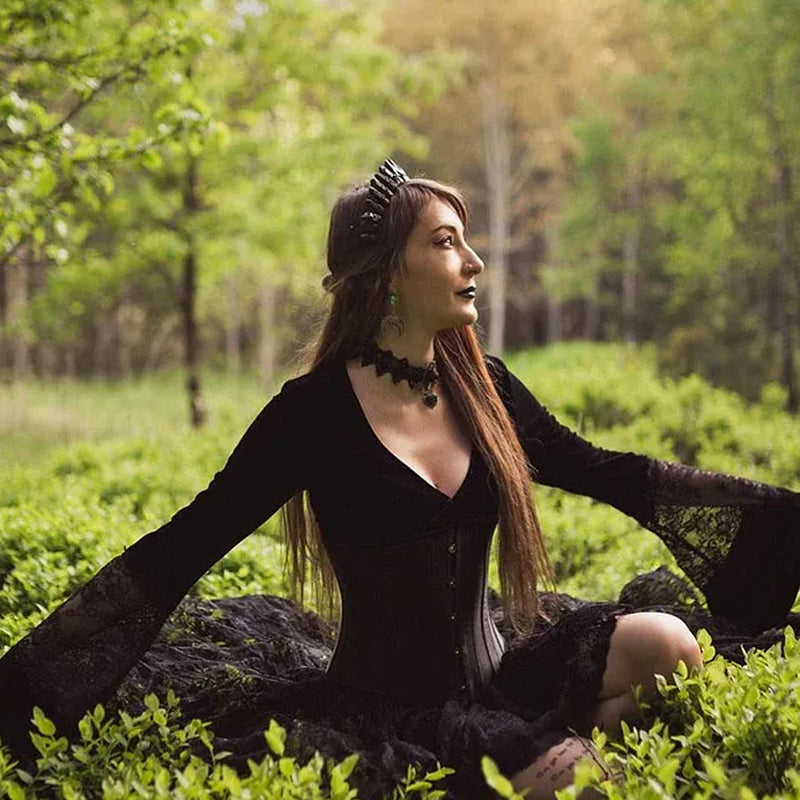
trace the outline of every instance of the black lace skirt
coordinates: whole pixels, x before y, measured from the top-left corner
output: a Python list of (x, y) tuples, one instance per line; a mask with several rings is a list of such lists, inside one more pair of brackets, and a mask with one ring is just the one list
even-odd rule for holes
[[(268, 752), (263, 731), (274, 718), (287, 729), (287, 750), (303, 760), (317, 751), (338, 761), (355, 751), (361, 756), (353, 778), (364, 798), (383, 798), (405, 775), (409, 763), (427, 771), (441, 764), (456, 769), (447, 784), (452, 800), (475, 800), (486, 792), (480, 769), (481, 755), (490, 755), (506, 775), (512, 775), (579, 728), (598, 699), (611, 637), (619, 615), (643, 609), (668, 611), (681, 617), (694, 631), (703, 626), (711, 632), (718, 655), (740, 662), (743, 647), (766, 647), (782, 640), (782, 627), (752, 634), (706, 611), (689, 585), (664, 569), (636, 579), (623, 589), (619, 603), (588, 603), (563, 595), (540, 595), (550, 622), (541, 621), (530, 635), (517, 640), (504, 626), (497, 597), (491, 596), (492, 613), (507, 642), (507, 650), (490, 685), (473, 698), (456, 697), (438, 706), (420, 706), (336, 682), (324, 673), (332, 651), (332, 633), (315, 614), (301, 612), (291, 601), (269, 595), (206, 601), (186, 599), (177, 607), (145, 654), (123, 663), (136, 641), (153, 641), (145, 634), (159, 629), (163, 620), (145, 603), (133, 604), (127, 575), (112, 562), (101, 582), (97, 579), (0, 660), (0, 738), (24, 759), (31, 705), (36, 700), (66, 730), (104, 691), (112, 708), (140, 711), (146, 693), (174, 691), (181, 700), (182, 717), (210, 721), (218, 749), (230, 752), (230, 764), (246, 770), (249, 757), (258, 760)], [(800, 615), (792, 614), (784, 621), (800, 631)], [(94, 587), (115, 588), (104, 594)]]
[(268, 751), (263, 732), (272, 717), (286, 728), (288, 751), (304, 759), (316, 751), (339, 761), (354, 751), (361, 755), (354, 778), (364, 798), (380, 798), (405, 776), (408, 764), (417, 764), (423, 770), (434, 769), (438, 763), (456, 769), (447, 784), (453, 798), (481, 796), (480, 756), (490, 755), (506, 775), (514, 774), (567, 736), (598, 700), (611, 635), (624, 606), (587, 603), (568, 612), (556, 624), (541, 623), (532, 635), (511, 643), (491, 684), (472, 699), (457, 697), (437, 706), (419, 706), (388, 696), (350, 686), (327, 677), (324, 670), (330, 654), (330, 634), (316, 616), (298, 611), (290, 601), (268, 595), (212, 601), (185, 601), (118, 691), (113, 704), (135, 710), (147, 692), (173, 689), (182, 700), (182, 715), (211, 721), (218, 749), (230, 751), (229, 763), (245, 768), (248, 758), (259, 759)]
[[(181, 716), (211, 721), (217, 749), (231, 752), (228, 763), (246, 770), (247, 759), (261, 759), (268, 751), (263, 732), (272, 718), (287, 729), (287, 749), (302, 759), (317, 751), (338, 761), (355, 751), (361, 756), (354, 778), (364, 798), (380, 798), (405, 776), (409, 763), (428, 771), (440, 764), (456, 769), (448, 784), (452, 797), (481, 797), (480, 758), (489, 754), (505, 774), (512, 775), (570, 734), (570, 729), (597, 701), (610, 640), (621, 605), (587, 604), (566, 613), (556, 625), (542, 623), (532, 635), (511, 644), (492, 683), (475, 698), (455, 698), (436, 706), (415, 706), (401, 700), (345, 685), (327, 677), (324, 670), (331, 653), (331, 634), (315, 615), (301, 612), (290, 601), (270, 595), (210, 601), (185, 600), (117, 691), (111, 705), (137, 712), (147, 692), (165, 693), (170, 688), (181, 698)], [(424, 632), (420, 635), (420, 658), (424, 658)]]
[[(442, 764), (457, 770), (447, 781), (452, 799), (480, 798), (486, 787), (480, 771), (481, 755), (490, 755), (506, 775), (513, 775), (558, 742), (574, 734), (598, 700), (610, 642), (618, 616), (640, 610), (660, 610), (680, 616), (693, 632), (705, 627), (712, 635), (718, 656), (741, 663), (745, 648), (766, 648), (783, 640), (782, 627), (747, 634), (736, 624), (709, 613), (689, 584), (663, 568), (629, 582), (617, 603), (590, 603), (562, 595), (541, 594), (542, 605), (553, 622), (540, 621), (531, 635), (519, 639), (504, 625), (499, 600), (490, 595), (491, 612), (508, 645), (498, 673), (478, 697), (453, 699), (434, 707), (415, 706), (397, 699), (348, 686), (327, 677), (325, 671), (332, 649), (332, 634), (315, 614), (301, 612), (291, 601), (269, 595), (210, 601), (185, 600), (114, 696), (114, 704), (136, 710), (146, 692), (173, 689), (181, 699), (183, 716), (211, 721), (218, 748), (231, 752), (230, 763), (245, 768), (248, 758), (259, 759), (267, 752), (263, 731), (272, 717), (286, 728), (288, 750), (303, 759), (317, 751), (338, 761), (355, 751), (361, 755), (354, 777), (363, 798), (380, 798), (405, 776), (408, 763), (426, 770)], [(800, 632), (800, 614), (790, 614), (784, 621)]]

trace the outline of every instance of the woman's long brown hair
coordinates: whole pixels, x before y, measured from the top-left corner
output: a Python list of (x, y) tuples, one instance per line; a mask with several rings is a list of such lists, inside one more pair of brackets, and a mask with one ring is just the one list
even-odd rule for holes
[[(540, 580), (552, 585), (552, 572), (531, 493), (529, 465), (510, 418), (487, 369), (479, 342), (471, 326), (440, 331), (433, 340), (440, 377), (461, 419), (495, 479), (499, 495), (499, 571), (504, 612), (516, 630), (529, 630), (539, 613), (537, 584)], [(401, 253), (419, 214), (436, 197), (450, 204), (467, 227), (467, 209), (459, 191), (434, 181), (413, 179), (399, 187), (384, 220), (384, 231), (378, 243), (361, 242), (358, 232), (358, 218), (365, 206), (367, 187), (360, 187), (341, 195), (332, 212), (328, 238), (327, 262), (330, 273), (323, 284), (333, 293), (333, 304), (317, 340), (309, 350), (306, 367), (311, 370), (341, 359), (350, 358), (378, 337), (381, 320), (386, 311), (389, 277), (400, 265)], [(306, 491), (293, 497), (281, 510), (287, 545), (286, 565), (291, 593), (302, 605), (310, 577), (317, 610), (333, 619), (338, 614), (338, 587)]]

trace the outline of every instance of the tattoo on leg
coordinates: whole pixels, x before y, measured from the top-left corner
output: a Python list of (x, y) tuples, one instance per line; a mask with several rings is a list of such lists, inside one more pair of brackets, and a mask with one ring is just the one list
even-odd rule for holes
[(582, 749), (585, 755), (590, 756), (595, 765), (599, 767), (603, 776), (607, 779), (614, 779), (615, 775), (610, 769), (608, 765), (600, 758), (599, 754), (594, 747), (588, 744), (586, 738), (577, 733), (573, 728), (567, 728), (574, 736), (574, 740)]
[(576, 735), (557, 744), (553, 749), (542, 755), (530, 765), (529, 770), (520, 785), (531, 788), (533, 781), (538, 782), (541, 789), (547, 787), (549, 792), (566, 785), (574, 774), (575, 766), (589, 756), (601, 771), (602, 779), (614, 779), (612, 773), (589, 742), (582, 737)]

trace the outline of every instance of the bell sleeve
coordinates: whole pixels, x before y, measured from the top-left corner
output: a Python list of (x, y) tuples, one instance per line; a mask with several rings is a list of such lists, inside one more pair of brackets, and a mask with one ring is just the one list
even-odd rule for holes
[(161, 527), (143, 537), (110, 562), (0, 659), (0, 739), (22, 753), (31, 747), (27, 734), (33, 705), (38, 705), (62, 729), (70, 729), (94, 704), (108, 700), (124, 677), (153, 641), (163, 623), (191, 586), (220, 558), (267, 519), (304, 486), (307, 455), (303, 442), (305, 429), (298, 417), (299, 401), (288, 382), (255, 418), (225, 464), (205, 489)]
[(616, 507), (659, 536), (673, 554), (680, 567), (705, 596), (710, 611), (740, 627), (743, 632), (757, 632), (782, 624), (795, 601), (800, 583), (800, 494), (783, 488), (634, 454), (596, 447), (559, 423), (498, 358), (488, 361), (530, 464), (532, 478), (540, 483), (583, 494)]

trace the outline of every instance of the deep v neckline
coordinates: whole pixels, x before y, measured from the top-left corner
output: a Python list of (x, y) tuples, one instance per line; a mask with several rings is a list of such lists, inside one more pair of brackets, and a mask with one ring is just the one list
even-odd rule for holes
[(475, 459), (475, 445), (470, 441), (470, 451), (467, 471), (458, 487), (452, 496), (445, 493), (402, 459), (387, 446), (374, 430), (366, 414), (356, 393), (349, 374), (346, 361), (341, 363), (342, 376), (349, 396), (356, 412), (369, 437), (379, 451), (386, 455), (394, 463), (400, 466), (403, 471), (412, 476), (425, 487), (450, 503), (454, 502), (466, 485), (472, 473)]

